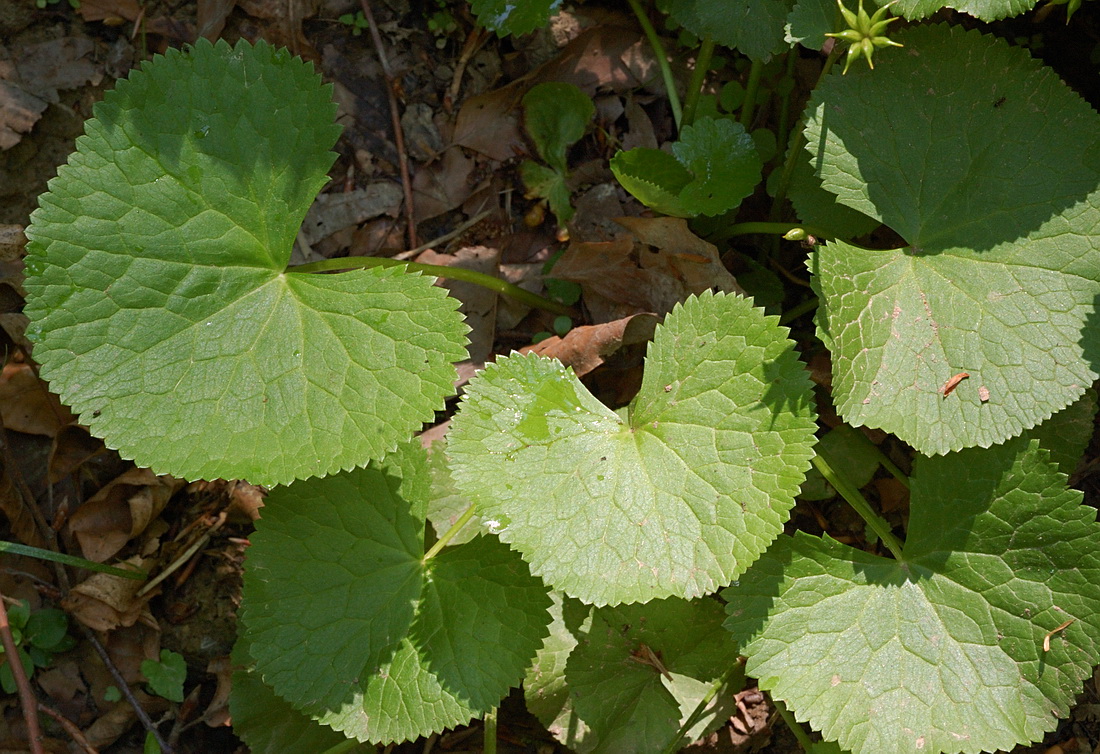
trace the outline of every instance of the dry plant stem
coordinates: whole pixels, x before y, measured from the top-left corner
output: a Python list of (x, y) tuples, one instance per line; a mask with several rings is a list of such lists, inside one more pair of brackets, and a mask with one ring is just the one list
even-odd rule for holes
[(448, 242), (453, 239), (458, 237), (492, 214), (495, 210), (486, 210), (460, 225), (452, 231), (417, 247), (399, 253), (390, 258), (404, 261), (409, 259), (426, 250)]
[(72, 739), (74, 743), (82, 749), (87, 754), (98, 754), (98, 750), (90, 744), (79, 728), (71, 721), (63, 715), (49, 706), (39, 702), (38, 705), (38, 710), (54, 719), (66, 732)]
[(93, 630), (76, 620), (76, 622), (85, 637), (90, 642), (115, 681), (120, 691), (131, 705), (143, 726), (152, 735), (161, 748), (162, 754), (173, 754), (173, 750), (164, 739), (149, 716), (142, 707), (118, 669), (111, 659), (106, 649), (95, 635)]
[(395, 88), (397, 84), (389, 64), (378, 28), (372, 13), (369, 0), (359, 0), (368, 24), (371, 36), (377, 52), (386, 82), (396, 149), (398, 154), (398, 162), (404, 194), (408, 242), (409, 248), (417, 246), (416, 223), (412, 187), (408, 169), (408, 163)]
[(824, 458), (819, 454), (814, 457), (812, 462), (814, 466), (872, 529), (898, 562), (904, 562), (902, 543), (893, 534), (887, 522), (872, 509), (870, 505), (855, 486), (849, 483), (847, 479), (837, 474)]
[(41, 741), (41, 734), (37, 713), (38, 705), (21, 660), (12, 634), (2, 593), (0, 593), (0, 635), (9, 666), (16, 684), (25, 722), (27, 726), (28, 741), (32, 754), (45, 754)]
[(675, 86), (675, 81), (668, 61), (668, 57), (660, 40), (645, 11), (638, 0), (628, 0), (629, 3), (653, 50), (662, 74), (662, 78), (666, 86), (669, 104), (672, 111), (677, 130), (679, 131), (682, 121), (682, 111), (680, 101)]
[(456, 64), (453, 77), (447, 92), (445, 101), (451, 107), (458, 96), (465, 69), (472, 58), (491, 36), (489, 31), (476, 27), (468, 35), (462, 51)]

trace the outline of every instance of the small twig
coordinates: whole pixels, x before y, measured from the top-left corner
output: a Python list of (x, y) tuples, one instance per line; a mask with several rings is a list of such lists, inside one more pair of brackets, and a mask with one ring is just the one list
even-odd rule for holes
[(408, 169), (408, 162), (396, 93), (396, 80), (390, 67), (379, 31), (371, 10), (369, 0), (360, 0), (361, 5), (381, 64), (386, 82), (396, 149), (398, 154), (398, 162), (404, 193), (407, 224), (408, 244), (410, 248), (418, 245), (412, 187)]
[(491, 36), (490, 31), (475, 27), (468, 35), (462, 51), (456, 64), (453, 77), (444, 100), (449, 112), (451, 107), (458, 96), (464, 72), (469, 62)]
[(44, 754), (41, 738), (42, 738), (37, 715), (37, 702), (20, 658), (9, 624), (6, 607), (0, 593), (0, 635), (9, 666), (16, 684), (25, 722), (27, 726), (28, 741), (32, 754)]
[(114, 679), (120, 691), (134, 709), (137, 716), (146, 730), (151, 733), (161, 748), (162, 754), (172, 754), (173, 750), (164, 739), (149, 716), (137, 700), (125, 679), (111, 659), (106, 649), (95, 635), (93, 630), (77, 620), (76, 624), (80, 629), (85, 637), (92, 645)]
[(39, 701), (38, 706), (38, 710), (54, 719), (68, 734), (77, 745), (81, 747), (86, 754), (98, 754), (98, 750), (90, 744), (82, 732), (74, 723), (59, 712)]
[(453, 239), (458, 237), (479, 223), (493, 213), (494, 210), (486, 210), (460, 225), (452, 231), (410, 250), (400, 252), (391, 258), (401, 260), (407, 260), (426, 250), (448, 242)]

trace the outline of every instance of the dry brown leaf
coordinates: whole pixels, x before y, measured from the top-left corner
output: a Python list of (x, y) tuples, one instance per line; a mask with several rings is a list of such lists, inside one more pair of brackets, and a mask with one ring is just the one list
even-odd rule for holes
[(10, 533), (17, 541), (29, 546), (43, 548), (47, 545), (36, 525), (28, 504), (34, 504), (34, 500), (25, 502), (6, 469), (0, 476), (0, 512), (8, 518)]
[(160, 513), (171, 496), (183, 485), (183, 481), (169, 476), (157, 476), (150, 469), (136, 468), (128, 471), (108, 484), (74, 512), (68, 523), (69, 530), (77, 539), (85, 558), (101, 563), (116, 554), (133, 537), (141, 533)]
[(7, 149), (19, 142), (23, 134), (29, 132), (49, 104), (59, 102), (58, 91), (101, 82), (103, 75), (101, 66), (94, 62), (94, 44), (90, 38), (73, 36), (55, 39), (14, 49), (10, 52), (0, 46), (0, 149)]
[(502, 162), (527, 153), (528, 149), (520, 130), (517, 106), (528, 85), (521, 81), (517, 81), (507, 86), (466, 99), (461, 106), (456, 122), (453, 143), (478, 152), (494, 160)]
[(421, 222), (452, 210), (466, 201), (475, 189), (470, 180), (473, 174), (476, 164), (475, 160), (464, 155), (461, 149), (451, 148), (444, 151), (442, 158), (428, 166), (418, 169), (413, 180), (414, 203), (417, 222)]
[(85, 428), (75, 424), (70, 424), (60, 430), (54, 438), (49, 461), (49, 483), (55, 484), (93, 457), (106, 449), (103, 442), (91, 436)]
[[(109, 746), (130, 730), (137, 721), (137, 716), (131, 704), (126, 700), (121, 700), (113, 705), (108, 711), (83, 732), (85, 737), (92, 746), (101, 750)], [(134, 694), (141, 707), (154, 718), (166, 711), (170, 704), (167, 700), (147, 694), (136, 688)]]
[(584, 301), (595, 322), (614, 321), (637, 313), (652, 312), (662, 315), (670, 311), (684, 296), (683, 286), (659, 270), (647, 269), (640, 261), (632, 238), (627, 234), (621, 238), (607, 242), (572, 242), (554, 267), (552, 273), (553, 277), (578, 283), (584, 292)]
[(27, 241), (23, 226), (12, 224), (0, 224), (0, 263), (9, 263), (18, 262), (23, 258)]
[[(467, 282), (440, 278), (439, 284), (448, 289), (451, 296), (462, 302), (459, 310), (465, 317), (466, 324), (470, 327), (468, 350), (470, 360), (476, 364), (483, 364), (491, 355), (495, 334), (496, 310), (499, 294), (482, 286)], [(429, 249), (416, 257), (418, 263), (455, 267), (474, 271), (497, 277), (500, 254), (499, 249), (482, 246), (461, 248), (454, 254), (441, 254)]]
[(74, 421), (74, 417), (47, 388), (29, 365), (11, 362), (5, 365), (0, 373), (0, 416), (6, 429), (53, 438), (62, 427)]
[(231, 724), (231, 719), (229, 711), (229, 699), (232, 689), (232, 677), (234, 670), (234, 664), (229, 656), (221, 656), (211, 660), (206, 668), (207, 672), (215, 676), (216, 682), (216, 688), (212, 698), (202, 716), (203, 721), (210, 727), (223, 727)]
[(197, 0), (197, 34), (213, 42), (218, 39), (225, 25), (227, 17), (237, 5), (236, 0)]
[(567, 366), (571, 366), (578, 377), (585, 375), (604, 363), (607, 358), (623, 347), (647, 342), (652, 338), (658, 319), (654, 314), (642, 313), (608, 323), (573, 328), (564, 338), (555, 336), (520, 350), (556, 358)]
[[(103, 573), (95, 573), (89, 578), (72, 588), (61, 604), (66, 611), (92, 629), (100, 631), (110, 631), (121, 626), (132, 626), (137, 622), (148, 600), (159, 592), (155, 588), (138, 598), (137, 594), (145, 582)], [(156, 561), (135, 556), (125, 561), (145, 570)]]
[(302, 25), (304, 20), (317, 14), (321, 0), (282, 0), (275, 2), (268, 0), (237, 0), (237, 6), (248, 15), (271, 22), (264, 30), (263, 35), (264, 39), (274, 45), (288, 47), (293, 54), (315, 62), (319, 60), (319, 56), (303, 32)]
[(235, 480), (229, 484), (228, 494), (230, 499), (227, 515), (232, 516), (243, 517), (247, 520), (255, 521), (260, 518), (260, 509), (264, 507), (264, 493), (261, 487), (239, 480)]
[(124, 22), (137, 20), (143, 9), (136, 0), (81, 0), (77, 11), (86, 22), (103, 22), (107, 25), (119, 25)]
[(681, 218), (665, 217), (657, 218), (623, 217), (617, 221), (629, 230), (639, 242), (648, 245), (658, 252), (657, 259), (640, 254), (640, 258), (654, 267), (664, 269), (669, 275), (682, 281), (688, 293), (697, 294), (713, 289), (729, 293), (746, 294), (734, 277), (722, 264), (717, 247), (699, 238), (688, 229), (687, 221)]
[(381, 215), (398, 216), (403, 196), (400, 186), (388, 181), (377, 181), (364, 188), (347, 192), (327, 193), (317, 196), (302, 224), (299, 235), (307, 244), (312, 245), (337, 231), (357, 225), (371, 218)]

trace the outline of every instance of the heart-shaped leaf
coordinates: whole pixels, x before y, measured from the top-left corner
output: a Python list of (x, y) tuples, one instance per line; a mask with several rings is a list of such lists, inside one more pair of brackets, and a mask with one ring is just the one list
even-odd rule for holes
[(94, 433), (140, 465), (185, 478), (242, 478), (269, 485), (354, 467), (381, 456), (432, 417), (452, 388), (453, 362), (464, 357), (464, 328), (455, 303), (427, 278), (374, 269), (327, 276), (290, 273), (285, 270), (298, 229), (335, 156), (329, 150), (338, 134), (330, 91), (306, 63), (266, 44), (212, 45), (201, 39), (188, 54), (175, 50), (144, 64), (99, 103), (75, 152), (50, 185), (28, 227), (27, 306), (35, 357), (52, 387)]
[(521, 553), (538, 576), (568, 594), (598, 605), (643, 601), (666, 596), (694, 597), (709, 593), (742, 573), (781, 531), (811, 458), (815, 423), (809, 380), (783, 328), (744, 298), (709, 293), (677, 306), (658, 330), (649, 351), (643, 384), (625, 419), (604, 406), (557, 360), (518, 355), (499, 360), (472, 380), (452, 426), (448, 448), (454, 480), (460, 491), (474, 501), (483, 522)]

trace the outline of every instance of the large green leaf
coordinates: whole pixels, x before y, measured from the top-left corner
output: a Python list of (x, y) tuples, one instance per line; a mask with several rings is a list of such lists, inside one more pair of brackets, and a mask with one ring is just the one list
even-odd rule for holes
[(565, 670), (575, 711), (599, 740), (593, 751), (601, 753), (657, 751), (662, 744), (673, 741), (679, 729), (714, 686), (720, 684), (725, 688), (717, 693), (694, 724), (678, 743), (678, 749), (717, 727), (733, 713), (733, 694), (745, 680), (737, 670), (738, 647), (721, 629), (722, 607), (708, 597), (694, 602), (674, 598), (637, 605), (596, 608), (591, 627), (571, 653)]
[[(815, 91), (806, 132), (816, 174), (839, 201), (892, 227), (909, 245), (897, 250), (865, 250), (839, 241), (818, 249), (811, 264), (822, 305), (817, 316), (820, 335), (833, 349), (834, 396), (841, 414), (849, 423), (887, 429), (929, 455), (1005, 441), (1075, 401), (1096, 378), (1100, 364), (1100, 322), (1095, 315), (1100, 288), (1100, 255), (1094, 229), (1100, 225), (1100, 143), (1088, 135), (1100, 131), (1100, 120), (1088, 105), (1023, 50), (996, 39), (943, 26), (909, 28), (896, 36), (908, 50), (887, 50), (873, 71), (855, 68), (846, 76), (832, 75)], [(945, 397), (942, 391), (948, 379), (964, 371), (971, 376)]]
[(950, 0), (899, 0), (894, 9), (896, 14), (912, 20), (929, 17), (942, 8), (952, 8), (985, 21), (994, 21), (1018, 15), (1030, 10), (1038, 4), (1038, 0)]
[(456, 487), (476, 504), (483, 521), (522, 554), (537, 575), (567, 594), (598, 605), (643, 601), (666, 596), (694, 597), (709, 593), (740, 575), (781, 531), (812, 455), (814, 413), (809, 381), (783, 328), (739, 296), (706, 294), (677, 306), (658, 330), (649, 352), (643, 384), (625, 420), (601, 404), (557, 360), (517, 355), (499, 360), (471, 381), (451, 429), (448, 451)]
[(256, 673), (280, 696), (327, 725), (361, 740), (388, 742), (413, 738), (466, 722), (489, 711), (519, 681), (547, 632), (550, 602), (546, 590), (517, 555), (489, 536), (447, 549), (425, 563), (422, 541), (430, 480), (425, 452), (410, 442), (379, 464), (321, 479), (306, 480), (271, 492), (252, 542), (245, 579), (243, 621), (250, 632)]
[(973, 752), (997, 750), (1040, 739), (1067, 711), (1100, 657), (1100, 533), (1095, 509), (1084, 505), (1036, 441), (1021, 438), (989, 450), (971, 449), (939, 458), (918, 458), (912, 479), (912, 514), (903, 562), (878, 557), (833, 541), (802, 534), (781, 538), (736, 585), (724, 591), (730, 628), (748, 658), (747, 672), (803, 720), (857, 754), (888, 752)]
[(677, 22), (699, 37), (710, 35), (718, 43), (736, 49), (752, 59), (766, 62), (774, 55), (783, 52), (787, 47), (784, 37), (784, 22), (795, 0), (667, 0), (667, 11)]
[(338, 134), (330, 91), (306, 63), (266, 44), (212, 45), (201, 39), (189, 54), (173, 50), (144, 64), (99, 103), (75, 152), (50, 185), (28, 227), (27, 306), (35, 357), (52, 387), (94, 433), (140, 465), (187, 478), (242, 478), (269, 485), (354, 467), (382, 455), (432, 417), (452, 388), (453, 362), (463, 358), (464, 327), (456, 306), (430, 279), (386, 271), (365, 271), (319, 276), (285, 272), (298, 227), (335, 156), (329, 151)]

